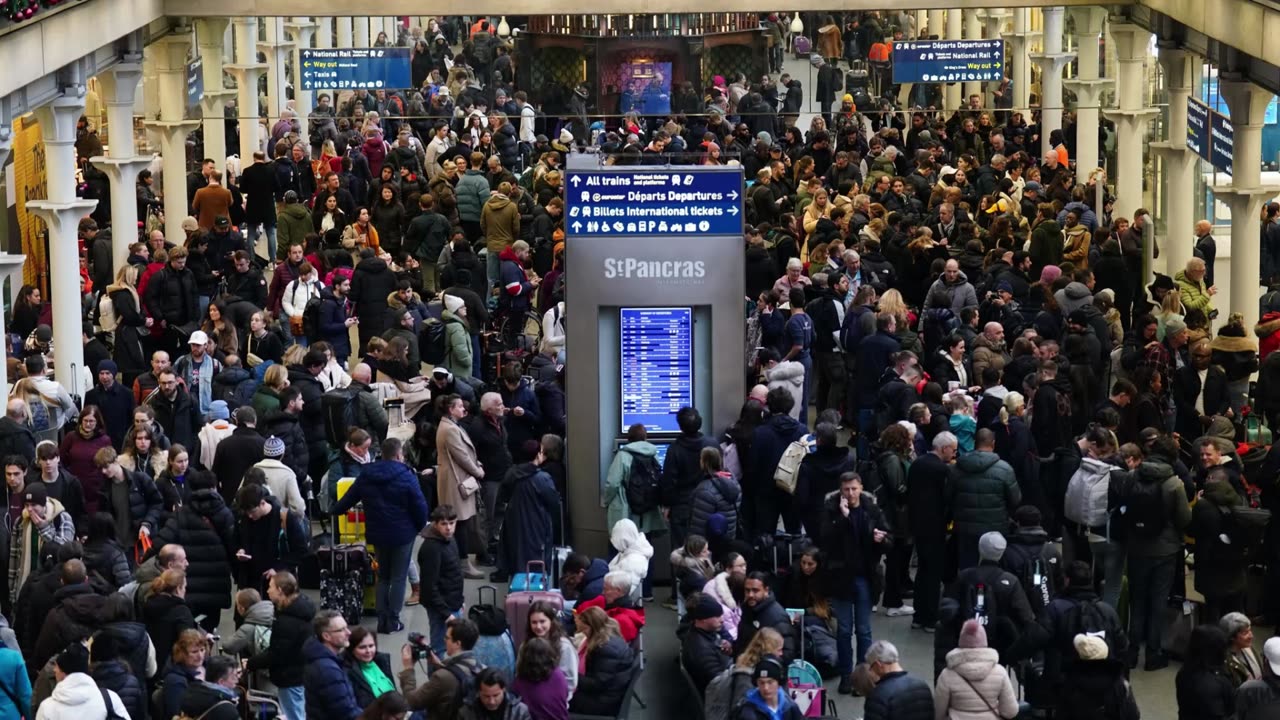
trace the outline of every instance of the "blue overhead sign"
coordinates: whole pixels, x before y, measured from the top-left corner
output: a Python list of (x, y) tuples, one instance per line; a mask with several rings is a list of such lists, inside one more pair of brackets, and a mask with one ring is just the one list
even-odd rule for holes
[(568, 171), (566, 197), (566, 232), (578, 236), (648, 235), (740, 235), (743, 231), (743, 184), (741, 168), (707, 169), (694, 167), (665, 169), (640, 168), (584, 172)]
[(1186, 146), (1204, 160), (1209, 161), (1209, 140), (1210, 136), (1209, 123), (1210, 110), (1208, 106), (1193, 98), (1188, 98), (1187, 105), (1187, 133)]
[(412, 87), (409, 48), (392, 47), (359, 49), (348, 48), (326, 49), (301, 49), (302, 77), (302, 90), (340, 89), (403, 89)]
[(892, 52), (892, 78), (894, 83), (933, 83), (1001, 81), (1004, 77), (1004, 40), (956, 40), (914, 41), (895, 43)]
[(193, 108), (198, 108), (204, 96), (204, 83), (202, 65), (202, 58), (197, 57), (196, 59), (187, 64), (186, 77), (187, 99), (187, 106)]
[(1216, 169), (1229, 175), (1233, 175), (1233, 128), (1229, 119), (1217, 112), (1211, 112), (1210, 119), (1210, 132), (1209, 161)]

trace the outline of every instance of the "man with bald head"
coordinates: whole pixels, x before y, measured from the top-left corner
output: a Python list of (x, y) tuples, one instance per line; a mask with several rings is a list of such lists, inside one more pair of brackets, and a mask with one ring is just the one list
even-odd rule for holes
[(0, 458), (17, 455), (23, 458), (30, 464), (34, 463), (36, 441), (33, 433), (29, 427), (29, 408), (25, 400), (18, 398), (13, 398), (8, 401), (6, 415), (0, 418)]
[(986, 368), (992, 367), (1001, 372), (1010, 360), (1005, 341), (1005, 329), (999, 322), (988, 322), (981, 333), (973, 340), (972, 366), (974, 375), (977, 379), (981, 379)]
[(1194, 256), (1204, 261), (1205, 269), (1204, 283), (1211, 288), (1215, 285), (1214, 278), (1214, 266), (1216, 255), (1216, 241), (1212, 235), (1212, 225), (1208, 220), (1202, 219), (1195, 224), (1194, 231), (1196, 239), (1193, 252)]
[(354, 426), (367, 430), (379, 446), (386, 438), (389, 422), (387, 412), (371, 389), (372, 373), (370, 366), (364, 363), (359, 363), (351, 371), (352, 381), (348, 387), (357, 392), (354, 422)]
[(754, 400), (758, 402), (762, 405), (765, 403), (768, 392), (768, 387), (763, 384), (755, 384), (750, 390), (748, 397), (749, 400)]

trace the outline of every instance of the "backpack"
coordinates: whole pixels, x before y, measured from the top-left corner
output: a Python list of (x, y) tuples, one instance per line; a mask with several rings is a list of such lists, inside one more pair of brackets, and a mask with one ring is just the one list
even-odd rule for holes
[(433, 366), (440, 366), (445, 360), (447, 355), (446, 338), (446, 327), (442, 321), (433, 319), (426, 319), (423, 324), (419, 339), (420, 354), (423, 361)]
[(103, 688), (99, 688), (101, 694), (104, 702), (106, 711), (105, 720), (128, 720), (127, 717), (123, 717), (116, 712), (114, 704), (111, 699), (109, 690)]
[(1124, 494), (1122, 510), (1130, 528), (1136, 537), (1150, 539), (1157, 537), (1164, 528), (1167, 522), (1165, 504), (1163, 498), (1162, 482), (1143, 482), (1135, 477)]
[(1270, 510), (1245, 506), (1237, 506), (1229, 508), (1219, 508), (1222, 514), (1227, 520), (1227, 526), (1229, 534), (1238, 540), (1242, 541), (1245, 548), (1259, 548), (1263, 543), (1272, 514)]
[(266, 651), (270, 644), (272, 633), (272, 626), (254, 624), (252, 627), (250, 654), (255, 655)]
[(1110, 470), (1097, 474), (1090, 472), (1083, 466), (1070, 477), (1066, 492), (1064, 510), (1064, 514), (1067, 519), (1088, 528), (1092, 528), (1106, 525), (1108, 517), (1108, 494), (1110, 475)]
[(457, 688), (454, 696), (448, 708), (447, 717), (457, 717), (459, 709), (475, 697), (475, 672), (457, 663), (443, 665), (455, 678), (457, 682)]
[(118, 324), (118, 320), (115, 311), (113, 302), (108, 294), (104, 291), (100, 297), (97, 304), (97, 319), (102, 331), (110, 333), (115, 331)]
[(321, 340), (320, 325), (320, 314), (322, 303), (322, 299), (319, 295), (309, 298), (304, 308), (303, 315), (303, 333), (309, 343), (319, 342)]
[(642, 515), (658, 508), (660, 501), (660, 482), (661, 472), (655, 457), (632, 454), (631, 472), (626, 482), (626, 498), (632, 515)]
[(733, 699), (735, 683), (735, 665), (730, 665), (710, 680), (704, 694), (704, 713), (706, 720), (728, 720), (733, 709)]
[(799, 477), (799, 470), (802, 462), (808, 453), (808, 447), (802, 439), (793, 441), (788, 445), (778, 463), (773, 476), (775, 483), (775, 487), (791, 495), (795, 493)]
[(26, 398), (28, 403), (30, 416), (30, 429), (36, 433), (52, 429), (53, 425), (48, 407), (42, 396), (37, 393), (33, 399), (30, 395)]
[(847, 354), (856, 352), (858, 345), (864, 336), (864, 331), (861, 321), (864, 314), (871, 311), (870, 306), (862, 306), (846, 313), (839, 332), (839, 341), (842, 348)]
[(321, 403), (325, 434), (325, 438), (331, 447), (341, 448), (346, 441), (347, 435), (350, 428), (355, 427), (356, 409), (358, 390), (349, 388), (336, 388), (323, 394)]
[(1041, 610), (1049, 605), (1053, 598), (1054, 590), (1051, 586), (1051, 568), (1046, 566), (1043, 556), (1038, 555), (1022, 568), (1022, 572), (1019, 580), (1022, 587), (1034, 612), (1038, 615)]
[(979, 582), (966, 588), (965, 594), (961, 599), (961, 611), (958, 618), (961, 623), (966, 620), (973, 619), (983, 626), (991, 626), (998, 618), (999, 612), (994, 590), (991, 585)]

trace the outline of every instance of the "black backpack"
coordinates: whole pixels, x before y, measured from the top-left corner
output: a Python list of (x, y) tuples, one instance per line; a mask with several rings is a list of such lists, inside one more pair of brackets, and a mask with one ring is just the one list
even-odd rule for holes
[(1162, 482), (1144, 482), (1135, 476), (1127, 486), (1123, 499), (1122, 514), (1135, 538), (1153, 539), (1161, 533), (1167, 522), (1165, 503), (1163, 497)]
[(346, 443), (348, 431), (355, 426), (356, 407), (359, 390), (351, 387), (345, 388), (336, 388), (323, 394), (321, 402), (325, 433), (325, 438), (331, 447), (340, 448)]
[(419, 338), (420, 354), (423, 361), (433, 366), (437, 366), (443, 363), (447, 355), (446, 340), (446, 328), (444, 322), (432, 318), (425, 320)]
[(309, 343), (319, 342), (321, 340), (320, 323), (320, 313), (323, 300), (318, 296), (309, 298), (304, 308), (303, 315), (303, 332)]
[(661, 471), (654, 457), (632, 454), (631, 471), (626, 483), (626, 498), (632, 515), (642, 515), (658, 508), (660, 503), (660, 483)]
[(983, 626), (992, 626), (999, 617), (998, 603), (995, 596), (994, 588), (989, 584), (978, 582), (967, 587), (961, 601), (959, 620), (962, 624), (965, 620), (973, 619)]
[(1099, 601), (1095, 599), (1076, 602), (1067, 612), (1064, 619), (1064, 626), (1068, 631), (1068, 636), (1073, 639), (1076, 635), (1083, 634), (1098, 637), (1106, 642), (1110, 650), (1109, 657), (1122, 657), (1127, 648), (1127, 643), (1120, 628), (1109, 622), (1099, 606)]

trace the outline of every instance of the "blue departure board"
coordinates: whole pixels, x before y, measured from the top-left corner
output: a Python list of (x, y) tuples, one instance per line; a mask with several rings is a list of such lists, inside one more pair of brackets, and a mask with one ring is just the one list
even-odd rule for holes
[(680, 408), (693, 405), (693, 351), (692, 308), (620, 308), (621, 432), (634, 424), (643, 424), (650, 433), (679, 433), (676, 416)]

